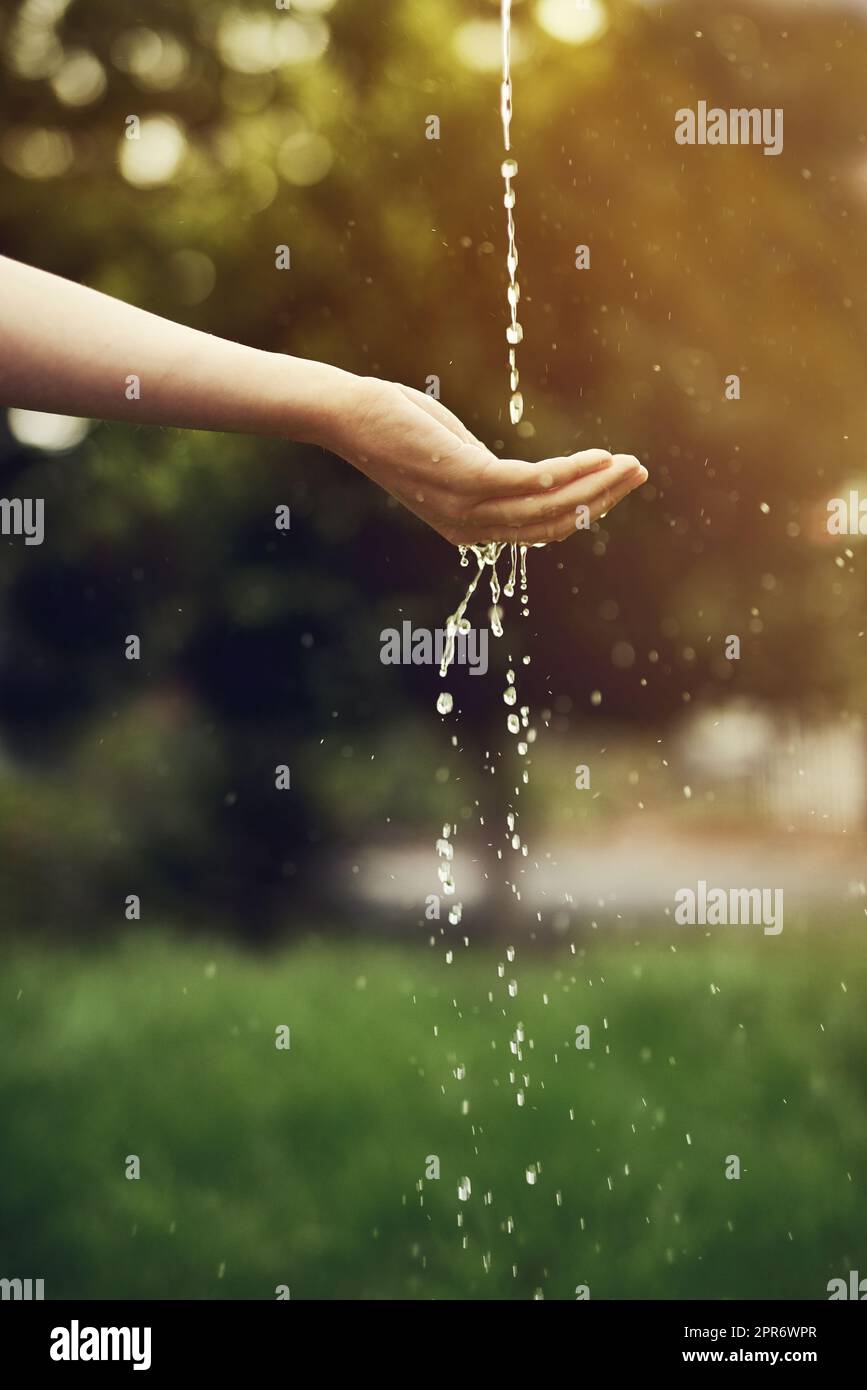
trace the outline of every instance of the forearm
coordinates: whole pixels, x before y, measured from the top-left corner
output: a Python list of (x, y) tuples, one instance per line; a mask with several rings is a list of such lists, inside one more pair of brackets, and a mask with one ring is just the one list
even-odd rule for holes
[(350, 408), (357, 377), (328, 365), (253, 349), (185, 327), (43, 271), (0, 257), (0, 405), (110, 420), (221, 431), (250, 432), (334, 445), (341, 416)]

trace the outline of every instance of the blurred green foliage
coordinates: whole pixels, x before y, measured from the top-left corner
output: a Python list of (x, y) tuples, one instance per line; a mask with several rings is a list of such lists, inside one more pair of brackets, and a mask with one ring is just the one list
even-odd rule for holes
[[(46, 1298), (271, 1298), (286, 1283), (293, 1299), (572, 1299), (577, 1284), (589, 1283), (592, 1298), (823, 1299), (828, 1281), (858, 1267), (867, 1232), (859, 1163), (867, 1138), (861, 1095), (865, 1079), (863, 924), (794, 920), (774, 944), (721, 931), (685, 942), (638, 920), (624, 924), (624, 940), (562, 945), (543, 957), (519, 948), (514, 999), (489, 950), (460, 951), (451, 967), (434, 951), (313, 943), (261, 960), (220, 944), (137, 935), (100, 950), (16, 951), (6, 964), (7, 992), (0, 1018), (0, 1081), (10, 1122), (0, 1131), (0, 1203), (4, 1272), (46, 1278)], [(275, 1049), (275, 1028), (290, 1025), (291, 1050)], [(575, 1028), (590, 1026), (590, 1051), (575, 1050)], [(440, 1158), (440, 1181), (423, 1180), (429, 1154)], [(141, 1179), (124, 1177), (128, 1154), (141, 1158)], [(731, 1154), (742, 1160), (740, 1181), (723, 1176)], [(522, 1062), (509, 1049), (520, 1023), (524, 1033)], [(470, 1200), (458, 1201), (458, 1183), (470, 1178)]]

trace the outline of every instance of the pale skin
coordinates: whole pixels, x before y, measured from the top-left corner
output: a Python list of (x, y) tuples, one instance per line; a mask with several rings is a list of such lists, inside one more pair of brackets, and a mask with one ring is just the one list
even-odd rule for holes
[[(351, 373), (323, 363), (255, 349), (194, 330), (40, 270), (0, 257), (0, 405), (104, 420), (270, 436), (318, 444), (348, 461), (454, 545), (491, 541), (553, 542), (575, 533), (579, 507), (587, 507), (593, 522), (648, 478), (635, 457), (595, 449), (534, 463), (496, 457), (441, 402), (410, 386)], [(130, 399), (126, 381), (134, 375), (140, 383), (139, 399)]]

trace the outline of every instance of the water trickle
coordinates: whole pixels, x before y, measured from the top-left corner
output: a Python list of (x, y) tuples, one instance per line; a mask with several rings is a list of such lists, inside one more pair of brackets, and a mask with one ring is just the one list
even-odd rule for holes
[[(528, 545), (516, 541), (483, 541), (458, 546), (461, 567), (471, 569), (462, 597), (444, 624), (445, 637), (439, 676), (444, 679), (459, 653), (459, 637), (472, 631), (467, 612), (480, 581), (486, 578), (491, 593), (486, 610), (491, 633), (497, 638), (503, 637), (506, 602), (518, 595), (522, 616), (529, 617), (527, 566)], [(520, 425), (524, 409), (516, 352), (524, 337), (518, 314), (521, 292), (517, 277), (518, 261), (514, 217), (517, 162), (511, 152), (512, 90), (510, 64), (511, 0), (501, 0), (503, 59), (501, 107), (505, 156), (501, 163), (508, 238), (506, 261), (508, 280), (506, 291), (508, 310), (506, 331), (510, 396), (508, 413), (512, 426)], [(508, 653), (503, 700), (508, 710), (506, 721), (509, 734), (521, 736), (513, 744), (521, 765), (520, 777), (514, 775), (514, 793), (507, 803), (505, 845), (494, 848), (499, 864), (512, 863), (518, 865), (507, 884), (518, 903), (528, 849), (518, 826), (519, 791), (529, 783), (530, 750), (535, 738), (528, 706), (520, 703), (515, 668), (519, 662)], [(450, 928), (462, 927), (462, 904), (456, 897), (453, 839), (457, 824), (445, 824), (437, 842), (439, 891), (448, 897), (447, 920)], [(504, 963), (497, 965), (498, 994), (517, 1001), (520, 983)], [(486, 751), (483, 770), (493, 775), (500, 769), (502, 752)], [(436, 702), (440, 715), (452, 714), (455, 699), (443, 689)], [(529, 1076), (519, 1085), (512, 1073), (517, 1106), (525, 1108)], [(520, 1024), (510, 1046), (520, 1061), (525, 1032)], [(462, 1203), (470, 1199), (471, 1187), (469, 1176), (459, 1180), (458, 1195)], [(501, 555), (508, 545), (508, 571), (502, 576), (498, 568)], [(534, 1163), (526, 1171), (527, 1182), (534, 1185), (540, 1166)], [(445, 963), (451, 965), (456, 955), (446, 939)], [(516, 960), (514, 946), (505, 951), (509, 964)], [(468, 1114), (468, 1102), (462, 1101), (461, 1114)], [(485, 817), (478, 813), (478, 824), (484, 828)], [(463, 936), (464, 947), (470, 946), (470, 937)], [(529, 656), (522, 657), (524, 667), (530, 664)], [(493, 1002), (493, 990), (487, 996)]]
[(508, 356), (510, 391), (509, 413), (512, 425), (517, 425), (523, 417), (523, 397), (519, 390), (519, 376), (515, 349), (522, 340), (523, 330), (517, 318), (517, 306), (520, 299), (520, 290), (517, 278), (518, 257), (514, 213), (516, 197), (512, 182), (518, 174), (518, 163), (511, 155), (511, 140), (510, 129), (513, 109), (510, 55), (511, 45), (511, 0), (501, 0), (502, 54), (503, 59), (501, 93), (501, 113), (504, 149), (506, 156), (501, 165), (501, 172), (504, 182), (504, 203), (507, 219), (507, 268), (509, 279), (507, 290), (509, 318), (506, 334), (509, 351)]

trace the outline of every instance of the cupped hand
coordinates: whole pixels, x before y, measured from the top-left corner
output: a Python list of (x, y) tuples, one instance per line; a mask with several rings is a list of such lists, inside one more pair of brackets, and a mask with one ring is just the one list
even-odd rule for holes
[(647, 472), (634, 456), (593, 449), (536, 463), (495, 457), (442, 403), (413, 388), (375, 378), (361, 378), (352, 407), (345, 412), (335, 450), (453, 544), (476, 544), (491, 541), (518, 541), (525, 544), (563, 540), (575, 531), (578, 508), (586, 506), (594, 522), (648, 478)]

